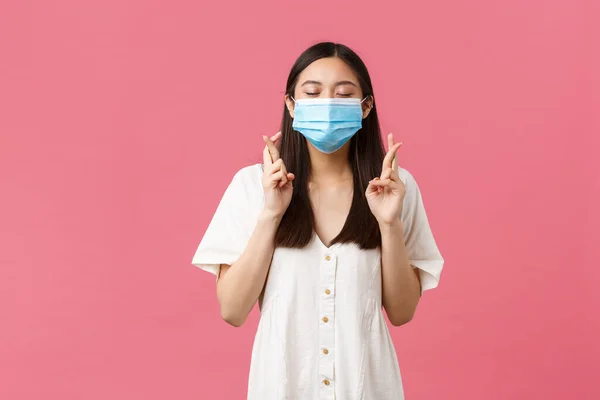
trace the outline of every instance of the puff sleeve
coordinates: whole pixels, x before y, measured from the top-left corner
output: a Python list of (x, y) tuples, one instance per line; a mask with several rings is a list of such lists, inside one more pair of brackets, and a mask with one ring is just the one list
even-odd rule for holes
[(404, 169), (400, 169), (400, 178), (405, 184), (406, 191), (401, 218), (404, 226), (404, 237), (410, 263), (414, 268), (418, 268), (420, 276), (422, 292), (434, 288), (438, 286), (444, 262), (444, 260), (438, 248), (431, 229), (424, 206), (424, 204), (419, 187), (412, 174)]
[(244, 251), (256, 225), (257, 219), (264, 201), (261, 181), (262, 177), (262, 168), (260, 163), (240, 169), (234, 176), (224, 193), (208, 227), (192, 259), (192, 265), (211, 273), (218, 277), (221, 263), (230, 265), (237, 261)]

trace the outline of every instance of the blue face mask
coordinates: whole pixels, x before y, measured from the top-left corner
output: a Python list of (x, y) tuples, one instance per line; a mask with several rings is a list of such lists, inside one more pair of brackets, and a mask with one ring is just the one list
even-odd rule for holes
[(294, 100), (295, 104), (292, 128), (302, 134), (316, 148), (323, 153), (330, 154), (338, 150), (355, 135), (362, 126), (362, 116), (363, 112), (361, 104), (367, 97), (361, 100), (354, 98), (311, 98)]

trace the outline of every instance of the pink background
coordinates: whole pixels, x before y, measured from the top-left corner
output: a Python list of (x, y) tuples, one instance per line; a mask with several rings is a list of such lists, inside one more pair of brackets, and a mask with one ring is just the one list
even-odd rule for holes
[(600, 186), (598, 154), (600, 131), (600, 5), (595, 0), (423, 1), (419, 2), (277, 1), (200, 2), (196, 1), (6, 1), (0, 7), (0, 398), (9, 400), (244, 399), (252, 340), (259, 316), (256, 310), (243, 328), (235, 329), (220, 321), (213, 277), (189, 264), (224, 190), (236, 170), (261, 159), (261, 135), (274, 133), (279, 125), (283, 89), (290, 66), (303, 49), (320, 40), (340, 41), (354, 48), (370, 67), (383, 129), (404, 142), (399, 163), (414, 174), (421, 187), (435, 236), (447, 262), (439, 288), (425, 294), (414, 321), (393, 331), (408, 399), (599, 399), (600, 275)]

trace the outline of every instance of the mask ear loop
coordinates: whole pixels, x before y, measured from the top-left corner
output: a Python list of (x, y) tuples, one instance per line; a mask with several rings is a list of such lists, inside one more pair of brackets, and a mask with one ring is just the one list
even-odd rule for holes
[[(367, 98), (372, 97), (372, 95), (368, 95), (364, 97), (360, 102), (362, 104)], [(374, 108), (374, 103), (370, 105), (370, 109)]]
[(291, 114), (291, 112), (292, 110), (296, 110), (295, 109), (296, 100), (295, 99), (291, 94), (290, 97), (294, 103), (294, 107), (290, 109), (288, 109)]

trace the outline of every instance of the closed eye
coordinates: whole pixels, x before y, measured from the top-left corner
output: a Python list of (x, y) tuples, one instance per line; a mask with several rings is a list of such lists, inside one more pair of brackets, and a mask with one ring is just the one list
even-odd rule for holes
[[(317, 92), (306, 92), (304, 93), (308, 96), (318, 96), (321, 94)], [(337, 96), (342, 97), (350, 97), (354, 95), (352, 94), (338, 93)]]

